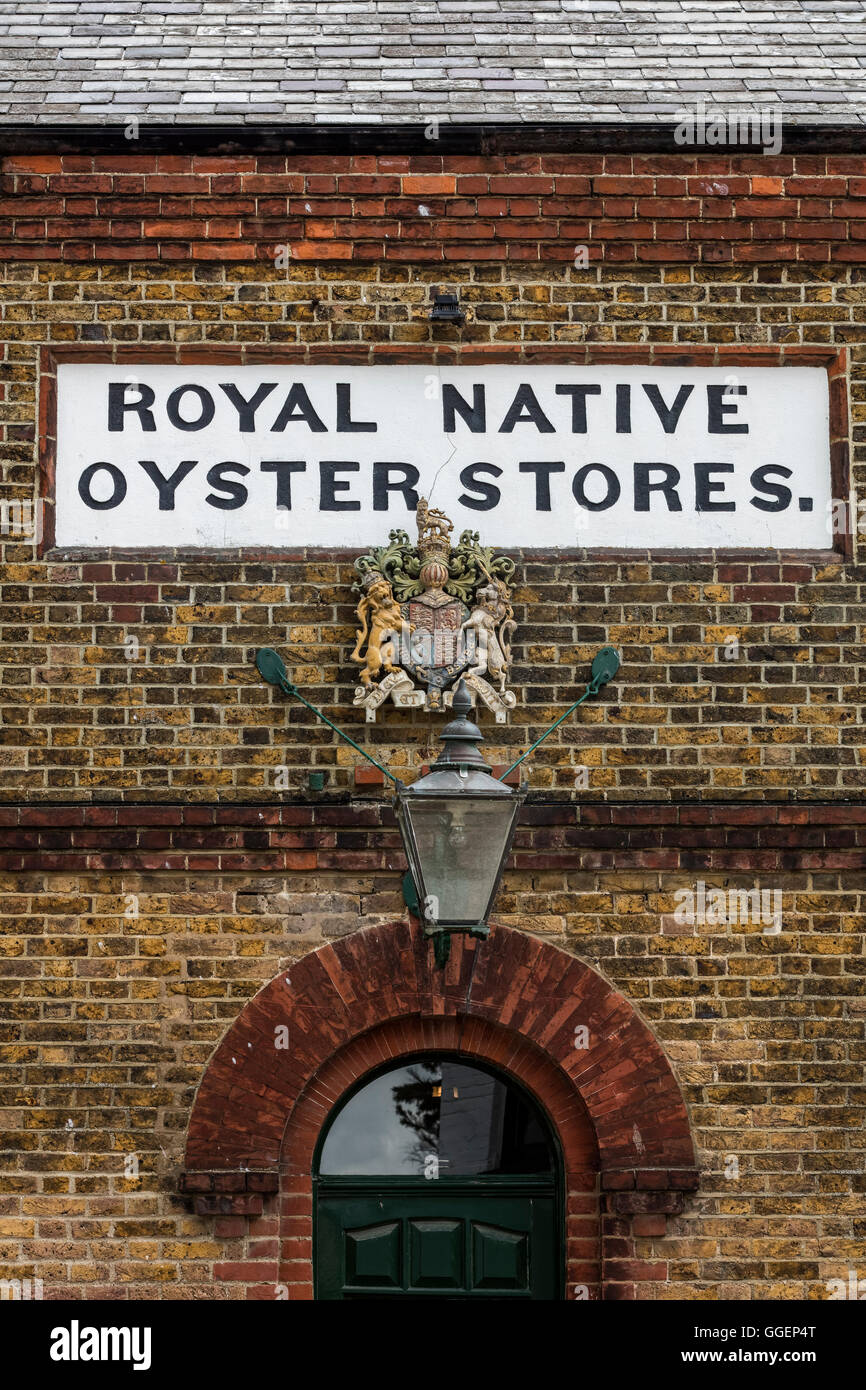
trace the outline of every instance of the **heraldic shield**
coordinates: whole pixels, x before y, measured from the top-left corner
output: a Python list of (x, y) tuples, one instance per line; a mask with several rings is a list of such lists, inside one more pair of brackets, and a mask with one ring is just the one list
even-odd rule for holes
[(439, 702), (439, 693), (451, 685), (473, 662), (477, 645), (474, 630), (463, 631), (463, 625), (470, 616), (468, 607), (456, 598), (440, 604), (429, 601), (435, 597), (435, 591), (402, 604), (401, 611), (410, 626), (408, 659), (403, 664), (411, 676), (428, 690), (428, 705), (435, 707)]

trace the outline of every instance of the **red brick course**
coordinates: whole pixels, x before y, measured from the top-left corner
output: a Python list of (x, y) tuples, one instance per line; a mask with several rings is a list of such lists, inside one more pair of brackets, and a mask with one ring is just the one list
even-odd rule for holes
[[(399, 871), (406, 869), (401, 843), (390, 802), (345, 801), (276, 805), (152, 805), (0, 806), (0, 872), (113, 870), (260, 870), (269, 872), (341, 869)], [(866, 867), (866, 807), (862, 803), (789, 805), (782, 803), (643, 806), (636, 804), (586, 804), (538, 800), (524, 806), (509, 866), (521, 870), (636, 868), (782, 871), (843, 869), (858, 873)]]
[(573, 261), (576, 243), (588, 245), (590, 262), (863, 262), (866, 257), (866, 157), (821, 155), (684, 154), (672, 157), (591, 155), (370, 157), (268, 157), (7, 156), (0, 193), (0, 260), (272, 260), (282, 246), (294, 260), (386, 261)]

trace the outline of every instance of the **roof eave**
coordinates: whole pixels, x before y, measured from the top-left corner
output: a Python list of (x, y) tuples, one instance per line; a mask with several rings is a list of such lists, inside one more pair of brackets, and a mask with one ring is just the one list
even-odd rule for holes
[[(685, 156), (760, 152), (761, 146), (748, 142), (718, 146), (680, 144), (675, 140), (676, 121), (622, 121), (456, 122), (439, 124), (432, 139), (429, 123), (409, 121), (388, 123), (338, 122), (227, 124), (139, 122), (134, 139), (128, 136), (129, 123), (0, 123), (0, 155), (35, 154), (125, 154), (158, 153), (220, 155), (246, 154), (471, 155), (507, 155), (529, 153), (616, 153), (681, 155)], [(866, 153), (866, 122), (799, 122), (782, 116), (781, 154)]]

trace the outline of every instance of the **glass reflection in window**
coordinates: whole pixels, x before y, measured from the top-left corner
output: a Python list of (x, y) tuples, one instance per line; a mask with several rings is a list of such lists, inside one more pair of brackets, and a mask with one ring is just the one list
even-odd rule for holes
[(419, 1059), (387, 1071), (365, 1085), (341, 1109), (330, 1128), (323, 1147), (319, 1171), (325, 1175), (400, 1175), (432, 1178), (437, 1177), (551, 1172), (553, 1167), (549, 1134), (540, 1112), (518, 1088), (489, 1071), (463, 1062), (434, 1057)]

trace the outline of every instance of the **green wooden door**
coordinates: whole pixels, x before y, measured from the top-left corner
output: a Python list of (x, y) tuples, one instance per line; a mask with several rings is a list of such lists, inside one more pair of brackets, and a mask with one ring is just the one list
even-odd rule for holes
[(555, 1300), (560, 1296), (556, 1226), (556, 1197), (550, 1183), (504, 1183), (496, 1177), (466, 1183), (444, 1180), (434, 1184), (406, 1182), (353, 1185), (342, 1182), (320, 1184), (317, 1203), (316, 1246), (317, 1298), (322, 1300), (402, 1298), (465, 1298)]

